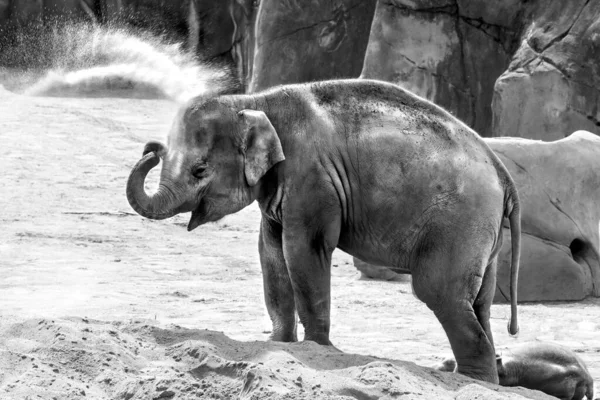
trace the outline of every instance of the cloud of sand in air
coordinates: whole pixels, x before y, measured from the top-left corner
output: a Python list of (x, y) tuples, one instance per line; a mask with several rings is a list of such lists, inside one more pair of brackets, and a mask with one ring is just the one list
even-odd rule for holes
[(125, 89), (134, 92), (139, 91), (170, 99), (179, 102), (185, 102), (198, 95), (227, 88), (231, 84), (228, 70), (201, 63), (194, 55), (184, 49), (181, 43), (169, 43), (158, 37), (147, 35), (141, 36), (123, 28), (91, 26), (85, 25), (72, 25), (56, 30), (50, 39), (51, 43), (51, 67), (41, 79), (25, 90), (24, 94), (37, 96), (69, 94), (73, 95), (92, 96), (99, 93), (107, 94), (112, 91)]

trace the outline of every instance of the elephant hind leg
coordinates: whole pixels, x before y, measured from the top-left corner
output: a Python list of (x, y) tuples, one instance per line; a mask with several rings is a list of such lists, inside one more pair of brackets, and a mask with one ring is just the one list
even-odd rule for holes
[(491, 260), (486, 269), (483, 277), (481, 287), (473, 306), (475, 314), (486, 335), (493, 347), (494, 343), (490, 324), (490, 311), (495, 293), (497, 268), (497, 257)]
[(440, 321), (447, 335), (457, 363), (456, 372), (480, 380), (495, 383), (499, 382), (495, 358), (495, 350), (493, 344), (488, 338), (471, 305), (465, 301), (452, 302), (433, 312)]
[[(461, 252), (464, 246), (449, 247), (445, 249), (440, 249), (420, 259), (417, 267), (413, 272), (413, 286), (416, 296), (432, 310), (442, 325), (449, 340), (457, 365), (457, 372), (472, 378), (498, 384), (498, 377), (494, 347), (489, 330), (489, 312), (484, 312), (488, 303), (487, 286), (495, 272), (486, 278), (488, 257)], [(486, 281), (486, 296), (480, 290)]]

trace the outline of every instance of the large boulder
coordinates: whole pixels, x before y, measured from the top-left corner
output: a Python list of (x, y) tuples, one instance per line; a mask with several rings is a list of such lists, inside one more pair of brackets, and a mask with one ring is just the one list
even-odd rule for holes
[(444, 107), (484, 136), (514, 136), (540, 138), (551, 140), (563, 137), (563, 133), (583, 129), (599, 133), (597, 104), (600, 69), (595, 61), (599, 57), (598, 42), (600, 0), (578, 0), (566, 2), (559, 0), (502, 0), (493, 2), (481, 0), (378, 0), (361, 76), (394, 82)]
[[(522, 246), (518, 296), (519, 301), (580, 300), (588, 296), (600, 296), (600, 202), (600, 137), (585, 131), (578, 131), (563, 139), (552, 142), (547, 142), (517, 138), (489, 138), (485, 140), (501, 159), (518, 186), (522, 209)], [(499, 302), (507, 301), (509, 290), (510, 260), (511, 251), (510, 240), (510, 230), (505, 225), (503, 246), (499, 256), (497, 291), (494, 301)], [(385, 267), (369, 265), (355, 258), (355, 265), (365, 277), (388, 280), (395, 280), (403, 278)]]
[(371, 22), (375, 7), (375, 0), (339, 0), (333, 1), (261, 0), (256, 19), (254, 53), (251, 82), (248, 90), (252, 92), (281, 84), (294, 83), (335, 78), (358, 77), (362, 68), (362, 62), (367, 44)]
[(495, 85), (493, 104), (493, 131), (495, 136), (516, 136), (548, 140), (560, 139), (565, 132), (581, 129), (599, 133), (600, 113), (598, 109), (598, 89), (600, 85), (600, 67), (597, 61), (600, 57), (600, 0), (578, 0), (568, 1), (556, 0), (552, 1), (537, 1), (538, 6), (532, 13), (532, 21), (521, 39), (519, 48), (513, 56), (508, 69), (500, 76)]
[(158, 2), (154, 0), (0, 0), (0, 25), (8, 25), (23, 27), (35, 22), (42, 22), (46, 24), (56, 22), (76, 21), (99, 22), (125, 22), (132, 26), (141, 28), (158, 34), (170, 36), (176, 39), (185, 39), (187, 35), (187, 17), (191, 0), (174, 0)]
[(247, 88), (251, 75), (254, 46), (254, 25), (258, 9), (258, 2), (251, 0), (190, 0), (187, 20), (188, 32), (188, 42), (190, 50), (199, 55), (202, 60), (230, 67), (239, 87), (242, 91)]
[(70, 19), (68, 20), (87, 21), (96, 20), (95, 7), (94, 0), (0, 0), (0, 18), (6, 22), (16, 26), (26, 26), (35, 22), (61, 20)]
[(190, 0), (187, 23), (189, 47), (204, 60), (231, 66), (240, 89), (247, 92), (253, 92), (277, 85), (335, 78), (356, 77), (360, 74), (376, 0), (339, 0), (328, 2), (313, 1), (309, 4), (295, 0), (264, 0), (260, 2), (249, 0)]
[(99, 8), (107, 13), (101, 18), (106, 22), (118, 22), (134, 28), (160, 35), (170, 40), (182, 42), (187, 39), (187, 18), (189, 10), (188, 4), (190, 0), (172, 0), (166, 1), (144, 0), (97, 0), (103, 6)]
[[(600, 236), (600, 137), (585, 131), (578, 131), (561, 140), (546, 142), (513, 138), (498, 138), (486, 140), (509, 170), (518, 187), (522, 206), (522, 248), (519, 295), (519, 301), (558, 300), (579, 300), (591, 295), (600, 296)], [(510, 245), (503, 245), (499, 260), (497, 301), (506, 300), (503, 294), (508, 292)], [(509, 232), (506, 228), (504, 234), (505, 243), (510, 242)]]
[(504, 21), (498, 21), (493, 25), (462, 18), (457, 0), (392, 0), (378, 1), (372, 26), (361, 77), (385, 80), (398, 84), (444, 107), (484, 136), (489, 136), (492, 116), (491, 105), (495, 78), (505, 70), (510, 61), (511, 35), (505, 32), (509, 29), (499, 25)]

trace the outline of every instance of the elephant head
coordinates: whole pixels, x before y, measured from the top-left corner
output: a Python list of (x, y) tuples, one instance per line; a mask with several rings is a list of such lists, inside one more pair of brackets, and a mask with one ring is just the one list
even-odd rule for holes
[[(285, 159), (280, 141), (275, 129), (264, 112), (255, 110), (236, 110), (234, 106), (215, 99), (199, 105), (185, 107), (176, 118), (168, 139), (168, 146), (152, 141), (146, 144), (141, 160), (132, 168), (127, 184), (127, 198), (133, 209), (142, 216), (152, 219), (165, 219), (179, 213), (192, 212), (188, 227), (188, 232), (207, 222), (215, 221), (240, 210), (255, 201), (261, 178), (276, 164)], [(144, 182), (149, 171), (157, 165), (161, 159), (163, 163), (158, 188), (154, 194), (147, 194), (144, 188)]]

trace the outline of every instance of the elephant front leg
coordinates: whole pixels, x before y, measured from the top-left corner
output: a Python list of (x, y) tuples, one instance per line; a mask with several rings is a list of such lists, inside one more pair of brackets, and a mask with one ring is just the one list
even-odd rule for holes
[(304, 340), (311, 340), (323, 345), (332, 345), (329, 340), (330, 322), (330, 305), (331, 261), (332, 253), (336, 246), (339, 235), (339, 230), (329, 228), (319, 229), (316, 232), (308, 228), (288, 229), (284, 227), (284, 253), (292, 284), (297, 311), (305, 332)]
[(282, 230), (280, 225), (262, 218), (259, 239), (259, 252), (263, 276), (264, 296), (267, 310), (272, 322), (273, 328), (270, 339), (275, 341), (292, 342), (297, 341), (295, 314), (295, 305), (294, 296), (282, 249)]

